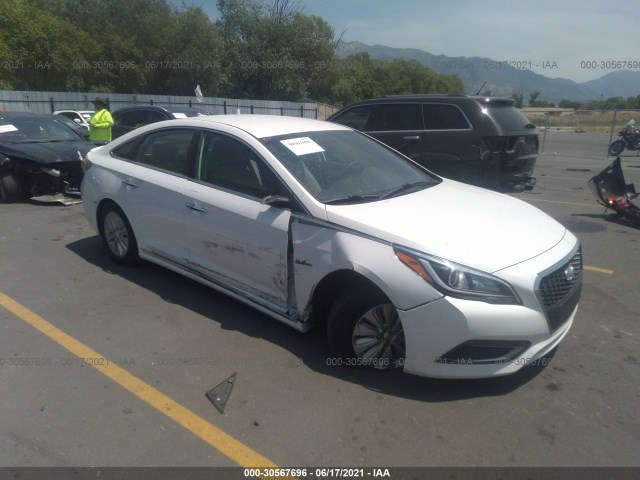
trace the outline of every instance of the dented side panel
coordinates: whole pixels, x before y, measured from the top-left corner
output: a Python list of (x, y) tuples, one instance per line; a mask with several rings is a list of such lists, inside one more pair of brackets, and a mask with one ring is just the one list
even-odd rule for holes
[(184, 193), (186, 201), (184, 216), (189, 246), (189, 268), (217, 281), (261, 298), (267, 303), (272, 303), (280, 309), (288, 309), (288, 281), (287, 256), (289, 239), (288, 235), (290, 211), (261, 204), (258, 199), (239, 196), (205, 185), (189, 182), (189, 187)]
[(324, 277), (337, 270), (351, 270), (364, 276), (380, 288), (398, 309), (407, 309), (432, 301), (442, 296), (396, 258), (391, 244), (326, 222), (293, 218), (292, 223), (293, 263), (293, 276), (295, 283), (295, 292), (298, 308), (302, 312), (309, 308), (314, 289)]

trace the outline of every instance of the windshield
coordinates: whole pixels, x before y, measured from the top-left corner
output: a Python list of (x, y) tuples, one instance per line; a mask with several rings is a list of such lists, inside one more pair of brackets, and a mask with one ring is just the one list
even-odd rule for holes
[(324, 203), (345, 204), (372, 201), (408, 193), (434, 185), (440, 181), (437, 177), (361, 133), (350, 131), (323, 131), (299, 133), (261, 139), (264, 145), (315, 198)]
[(80, 141), (81, 139), (74, 132), (57, 120), (43, 116), (41, 117), (37, 115), (21, 117), (4, 117), (0, 114), (0, 142), (15, 143), (40, 143), (70, 141)]

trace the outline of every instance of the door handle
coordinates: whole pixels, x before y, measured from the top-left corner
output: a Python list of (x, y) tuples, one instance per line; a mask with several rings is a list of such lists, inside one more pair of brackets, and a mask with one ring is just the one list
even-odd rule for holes
[(134, 188), (138, 188), (139, 186), (133, 180), (129, 178), (130, 179), (122, 180), (122, 182), (126, 185)]
[(406, 136), (402, 137), (403, 140), (410, 141), (416, 141), (420, 139), (421, 138), (417, 135), (413, 135), (415, 136)]
[(202, 213), (208, 213), (208, 210), (204, 208), (200, 205), (193, 201), (190, 201), (185, 203), (186, 206), (191, 209)]

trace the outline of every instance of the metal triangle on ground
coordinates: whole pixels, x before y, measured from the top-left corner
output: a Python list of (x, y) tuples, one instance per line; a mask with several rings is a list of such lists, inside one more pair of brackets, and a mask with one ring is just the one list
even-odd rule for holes
[(235, 372), (223, 382), (206, 392), (206, 396), (220, 413), (224, 413), (225, 408), (236, 380), (237, 376), (237, 372)]

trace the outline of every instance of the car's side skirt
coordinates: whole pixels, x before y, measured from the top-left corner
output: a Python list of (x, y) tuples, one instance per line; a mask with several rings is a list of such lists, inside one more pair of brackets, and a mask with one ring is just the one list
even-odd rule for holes
[(172, 260), (147, 249), (141, 249), (139, 253), (140, 257), (144, 259), (178, 273), (227, 295), (248, 305), (273, 318), (294, 328), (299, 331), (304, 332), (309, 329), (309, 325), (301, 320), (297, 311), (288, 311), (283, 308), (256, 295), (243, 291), (238, 288), (224, 283), (186, 265), (176, 261)]

